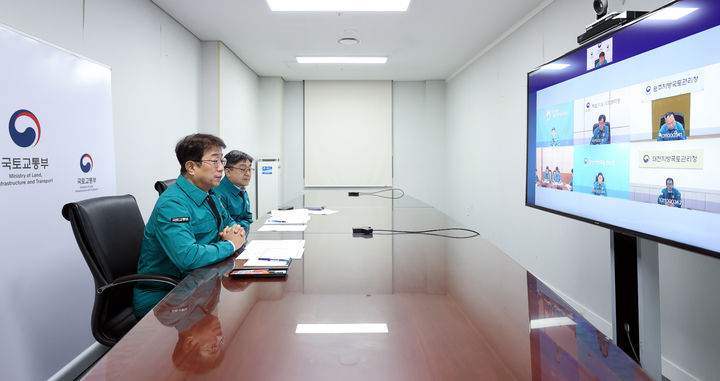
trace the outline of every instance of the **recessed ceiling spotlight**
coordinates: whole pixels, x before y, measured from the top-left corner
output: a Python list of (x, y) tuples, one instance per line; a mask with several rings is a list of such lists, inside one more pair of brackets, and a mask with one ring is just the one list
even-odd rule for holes
[(345, 37), (347, 38), (342, 38), (338, 40), (338, 43), (344, 45), (355, 45), (359, 44), (360, 41), (356, 38), (355, 38)]

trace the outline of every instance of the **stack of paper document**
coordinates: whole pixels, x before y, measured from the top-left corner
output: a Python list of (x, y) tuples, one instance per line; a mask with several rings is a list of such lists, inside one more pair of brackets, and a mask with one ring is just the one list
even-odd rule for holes
[(267, 219), (266, 224), (305, 224), (309, 221), (310, 217), (307, 209), (295, 209), (291, 210), (271, 210), (271, 216)]
[(305, 231), (306, 225), (310, 218), (308, 210), (304, 209), (296, 209), (291, 210), (272, 210), (270, 217), (266, 220), (265, 225), (258, 229), (258, 231)]
[(273, 258), (286, 260), (289, 259), (301, 259), (303, 255), (305, 240), (252, 240), (246, 245), (245, 249), (236, 259), (240, 259)]
[(324, 215), (328, 215), (332, 214), (337, 213), (337, 211), (329, 209), (324, 208), (322, 209), (305, 209), (308, 210), (309, 214)]
[(272, 231), (278, 231), (285, 232), (292, 231), (301, 232), (305, 231), (307, 225), (303, 224), (292, 224), (288, 225), (282, 224), (265, 224), (257, 230), (261, 232)]

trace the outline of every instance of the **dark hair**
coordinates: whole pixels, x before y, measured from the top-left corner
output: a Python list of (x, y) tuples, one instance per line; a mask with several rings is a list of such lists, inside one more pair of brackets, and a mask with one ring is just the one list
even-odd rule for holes
[(665, 118), (669, 116), (673, 116), (674, 118), (675, 114), (673, 112), (669, 112), (664, 115)]
[(598, 122), (601, 121), (599, 120), (606, 121), (606, 116), (604, 114), (600, 114), (598, 118)]
[(602, 50), (599, 55), (600, 57), (604, 57), (605, 55), (605, 54)]
[(557, 166), (556, 165), (555, 170), (559, 171), (559, 167)]
[(218, 147), (221, 149), (227, 147), (221, 138), (208, 134), (197, 133), (186, 136), (177, 142), (175, 149), (176, 156), (181, 166), (181, 173), (186, 173), (185, 163), (189, 161), (200, 161), (205, 153), (208, 149)]
[(598, 181), (599, 176), (602, 176), (604, 181), (604, 174), (603, 176), (602, 172), (600, 172), (596, 175), (595, 180), (596, 181)]
[(249, 155), (241, 151), (236, 150), (232, 150), (225, 155), (225, 159), (227, 160), (227, 166), (233, 166), (237, 163), (243, 161), (248, 161), (251, 163), (253, 162), (253, 158)]
[(674, 180), (670, 177), (669, 176), (666, 180), (666, 184), (669, 180), (670, 181), (673, 183), (674, 186)]

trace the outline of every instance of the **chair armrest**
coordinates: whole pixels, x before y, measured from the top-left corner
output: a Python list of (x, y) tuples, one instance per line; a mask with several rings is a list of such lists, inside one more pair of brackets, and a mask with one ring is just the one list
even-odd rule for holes
[(119, 277), (112, 282), (97, 289), (97, 293), (101, 293), (108, 288), (113, 287), (117, 285), (141, 281), (151, 281), (164, 283), (176, 286), (179, 282), (178, 280), (170, 276), (159, 274), (133, 274)]

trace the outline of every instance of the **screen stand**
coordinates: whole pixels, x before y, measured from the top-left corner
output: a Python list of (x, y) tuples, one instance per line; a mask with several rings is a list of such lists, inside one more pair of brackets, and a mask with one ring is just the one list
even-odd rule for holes
[(659, 292), (658, 243), (611, 231), (611, 245), (613, 309), (613, 328), (616, 344), (632, 358), (639, 362), (643, 369), (656, 380), (661, 380), (660, 311)]

